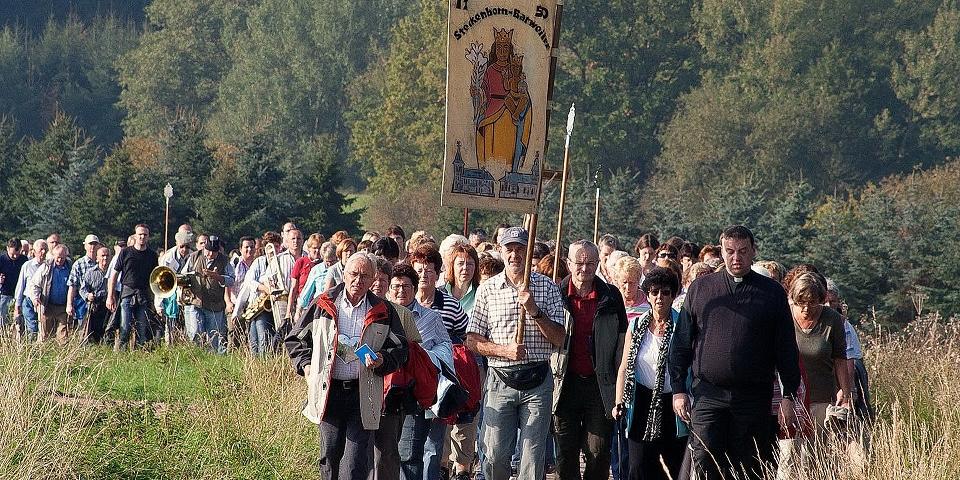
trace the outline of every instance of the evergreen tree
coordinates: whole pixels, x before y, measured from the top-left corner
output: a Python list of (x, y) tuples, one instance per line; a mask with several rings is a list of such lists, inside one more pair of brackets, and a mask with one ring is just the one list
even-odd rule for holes
[(296, 147), (282, 164), (285, 168), (285, 174), (279, 189), (275, 191), (289, 200), (289, 208), (279, 212), (279, 220), (293, 220), (308, 232), (332, 232), (340, 230), (355, 232), (359, 231), (359, 216), (361, 212), (346, 212), (345, 208), (351, 204), (340, 191), (342, 165), (336, 160), (339, 156), (333, 135), (317, 136), (310, 140), (304, 140)]
[(268, 135), (260, 133), (254, 135), (233, 152), (222, 155), (206, 184), (204, 199), (198, 206), (198, 227), (200, 231), (216, 234), (232, 244), (244, 235), (256, 235), (268, 230), (276, 230), (278, 225), (272, 215), (273, 209), (269, 192), (280, 191), (283, 172), (280, 166), (281, 158), (277, 155), (275, 146)]
[(773, 199), (760, 220), (756, 231), (760, 257), (780, 262), (788, 267), (805, 261), (809, 250), (817, 247), (811, 244), (812, 232), (806, 225), (807, 220), (816, 206), (816, 198), (809, 183), (802, 179), (789, 185), (780, 197)]
[(33, 227), (33, 232), (38, 234), (59, 231), (64, 242), (70, 245), (77, 245), (81, 243), (85, 233), (79, 230), (75, 222), (78, 214), (89, 207), (81, 201), (85, 186), (100, 166), (101, 162), (100, 153), (88, 137), (68, 152), (68, 166), (65, 172), (57, 178), (51, 188), (36, 206), (37, 220)]
[[(693, 34), (693, 9), (696, 2), (687, 0), (582, 0), (565, 4), (555, 83), (555, 105), (567, 105), (576, 101), (578, 120), (578, 151), (583, 153), (573, 160), (578, 163), (584, 159), (601, 160), (607, 169), (629, 168), (645, 177), (650, 173), (652, 160), (660, 151), (659, 131), (673, 115), (681, 95), (697, 85), (700, 49)], [(554, 121), (549, 135), (552, 140), (563, 137), (564, 122)]]
[(68, 236), (74, 234), (64, 212), (68, 211), (70, 203), (75, 202), (85, 180), (98, 166), (99, 159), (97, 150), (82, 130), (77, 128), (72, 118), (62, 113), (57, 113), (42, 138), (29, 144), (26, 148), (25, 161), (17, 173), (15, 182), (17, 193), (10, 202), (18, 219), (16, 230), (23, 229), (35, 236), (41, 236), (56, 231)]
[[(87, 181), (76, 207), (71, 213), (77, 231), (82, 234), (95, 233), (104, 241), (111, 239), (126, 239), (133, 231), (133, 227), (141, 222), (152, 226), (155, 238), (162, 236), (162, 229), (164, 201), (162, 195), (161, 179), (152, 171), (135, 166), (131, 160), (128, 145), (122, 145), (105, 158), (102, 166)], [(162, 238), (154, 246), (163, 246)]]
[(0, 177), (0, 191), (3, 199), (0, 203), (0, 234), (5, 239), (18, 233), (14, 207), (16, 201), (14, 197), (16, 190), (15, 177), (14, 173), (22, 161), (22, 150), (16, 135), (16, 128), (13, 121), (5, 116), (0, 116), (0, 172), (4, 172)]
[(383, 83), (376, 86), (376, 94), (380, 100), (360, 103), (366, 110), (355, 112), (351, 130), (351, 164), (369, 164), (375, 173), (370, 179), (368, 191), (375, 207), (368, 211), (367, 224), (386, 225), (394, 223), (432, 230), (439, 224), (438, 217), (443, 207), (438, 207), (444, 134), (444, 105), (446, 64), (444, 56), (444, 41), (446, 29), (446, 8), (437, 2), (421, 0), (408, 16), (401, 20), (391, 33), (390, 48), (383, 58), (382, 75), (370, 76), (369, 80), (382, 79)]
[[(199, 217), (198, 208), (205, 200), (205, 188), (215, 164), (212, 150), (206, 144), (206, 135), (200, 121), (195, 117), (180, 114), (177, 119), (170, 123), (166, 132), (160, 138), (161, 152), (157, 172), (160, 177), (162, 187), (164, 181), (171, 183), (176, 195), (171, 201), (170, 213), (171, 223), (193, 221)], [(162, 196), (162, 190), (155, 193)]]
[(145, 10), (150, 27), (142, 34), (136, 47), (122, 55), (117, 61), (119, 72), (119, 82), (122, 87), (119, 105), (128, 112), (123, 124), (127, 135), (150, 135), (162, 133), (172, 118), (177, 117), (180, 110), (186, 110), (206, 119), (212, 111), (219, 84), (228, 67), (228, 57), (220, 39), (226, 6), (231, 3), (219, 0), (213, 2), (198, 0), (158, 0), (150, 3)]

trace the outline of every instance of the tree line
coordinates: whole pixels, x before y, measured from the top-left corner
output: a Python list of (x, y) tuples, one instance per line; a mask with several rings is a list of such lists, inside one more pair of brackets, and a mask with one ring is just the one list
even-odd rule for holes
[[(602, 226), (629, 242), (648, 231), (708, 242), (728, 223), (750, 223), (761, 236), (761, 254), (788, 264), (810, 259), (848, 288), (853, 311), (912, 319), (912, 297), (927, 294), (929, 306), (956, 313), (957, 228), (949, 183), (960, 146), (960, 92), (953, 86), (960, 71), (960, 8), (954, 0), (884, 1), (577, 0), (566, 3), (546, 164), (559, 168), (565, 111), (574, 100), (579, 110), (572, 143), (572, 166), (566, 238), (592, 236), (594, 175), (600, 173)], [(287, 216), (318, 230), (380, 228), (392, 223), (439, 232), (459, 231), (462, 211), (439, 207), (445, 93), (446, 5), (435, 0), (326, 2), (154, 0), (138, 13), (134, 7), (118, 14), (85, 3), (79, 15), (52, 14), (44, 25), (33, 6), (14, 13), (0, 36), (0, 148), (4, 168), (1, 233), (56, 231), (77, 236), (96, 225), (103, 234), (123, 236), (137, 217), (162, 224), (162, 186), (169, 181), (175, 188), (172, 217), (230, 237), (271, 227)], [(558, 184), (545, 186), (541, 232), (555, 232)], [(473, 212), (472, 223), (490, 227), (505, 217), (491, 212)], [(361, 193), (362, 223), (345, 191)]]

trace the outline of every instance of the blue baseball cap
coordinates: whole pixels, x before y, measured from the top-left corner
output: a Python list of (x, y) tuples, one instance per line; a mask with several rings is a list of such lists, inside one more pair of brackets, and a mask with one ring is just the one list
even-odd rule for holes
[(524, 245), (528, 245), (528, 232), (524, 229), (520, 227), (510, 227), (503, 231), (503, 232), (498, 240), (501, 246), (505, 246), (512, 243), (518, 243)]

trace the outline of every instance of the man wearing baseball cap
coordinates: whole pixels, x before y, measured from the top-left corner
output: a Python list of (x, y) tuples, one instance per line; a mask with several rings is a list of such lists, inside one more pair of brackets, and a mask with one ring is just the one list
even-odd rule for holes
[[(167, 267), (178, 273), (192, 252), (191, 248), (194, 238), (192, 230), (188, 224), (183, 224), (175, 235), (175, 245), (162, 254), (159, 261), (159, 265)], [(164, 321), (164, 339), (169, 345), (173, 340), (174, 330), (179, 307), (178, 302), (178, 296), (163, 298), (154, 296), (154, 307), (157, 313)], [(184, 317), (186, 318), (191, 308), (184, 308)]]
[[(549, 362), (550, 356), (563, 342), (565, 337), (563, 305), (559, 289), (549, 278), (537, 273), (531, 273), (529, 285), (525, 286), (526, 247), (529, 240), (527, 231), (518, 227), (509, 227), (498, 238), (505, 269), (479, 286), (467, 333), (466, 345), (475, 352), (488, 358), (490, 369), (486, 382), (486, 395), (484, 401), (484, 427), (481, 441), (487, 459), (482, 467), (486, 480), (506, 480), (511, 477), (510, 461), (515, 446), (519, 443), (521, 461), (517, 478), (544, 478), (544, 463), (552, 409), (553, 383)], [(522, 309), (526, 319), (519, 344), (516, 335)]]
[(89, 234), (84, 238), (84, 245), (85, 255), (73, 263), (67, 282), (68, 290), (67, 296), (66, 313), (68, 318), (72, 317), (82, 321), (83, 317), (86, 312), (86, 303), (84, 299), (78, 297), (78, 292), (83, 278), (86, 273), (91, 270), (97, 268), (96, 252), (102, 244), (97, 235)]
[(186, 270), (195, 273), (191, 280), (191, 289), (194, 295), (192, 302), (194, 307), (191, 311), (194, 317), (193, 321), (205, 343), (209, 342), (210, 349), (217, 353), (226, 353), (227, 343), (225, 288), (233, 286), (234, 280), (234, 269), (222, 252), (220, 239), (214, 235), (209, 235), (203, 249), (193, 253), (185, 262)]

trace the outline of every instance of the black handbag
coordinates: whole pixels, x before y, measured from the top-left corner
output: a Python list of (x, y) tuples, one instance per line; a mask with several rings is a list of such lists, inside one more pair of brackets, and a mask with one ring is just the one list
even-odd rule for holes
[(539, 363), (516, 365), (501, 367), (491, 367), (502, 381), (508, 386), (514, 389), (525, 391), (541, 385), (546, 378), (550, 373), (550, 368), (548, 362), (539, 362)]

